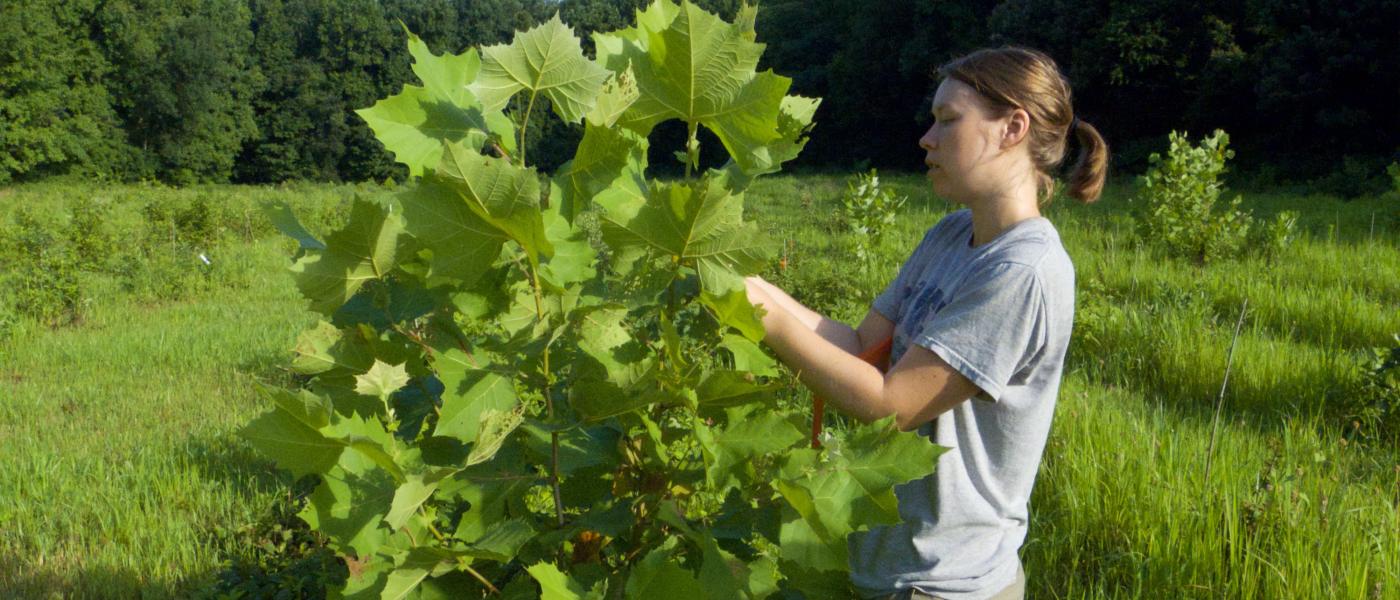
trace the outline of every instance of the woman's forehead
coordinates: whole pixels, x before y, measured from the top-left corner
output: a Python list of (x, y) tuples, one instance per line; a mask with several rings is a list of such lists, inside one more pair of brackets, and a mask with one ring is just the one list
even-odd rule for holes
[(947, 77), (940, 83), (932, 99), (930, 111), (936, 111), (940, 109), (955, 109), (963, 110), (976, 107), (976, 91), (961, 81)]

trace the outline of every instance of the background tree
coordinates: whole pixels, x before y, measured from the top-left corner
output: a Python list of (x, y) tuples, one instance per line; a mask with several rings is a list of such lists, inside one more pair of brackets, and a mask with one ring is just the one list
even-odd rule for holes
[(248, 51), (252, 42), (247, 4), (236, 0), (111, 0), (96, 13), (94, 26), (113, 69), (108, 83), (128, 141), (140, 151), (131, 175), (160, 177), (178, 183), (227, 180), (232, 173), (235, 156), (245, 140), (258, 136), (251, 100), (263, 84), (261, 76)]
[(0, 4), (0, 183), (68, 172), (101, 173), (121, 172), (126, 155), (120, 124), (112, 107), (112, 98), (104, 84), (111, 67), (85, 26), (94, 11), (94, 1), (80, 1), (59, 3), (36, 0), (19, 0)]

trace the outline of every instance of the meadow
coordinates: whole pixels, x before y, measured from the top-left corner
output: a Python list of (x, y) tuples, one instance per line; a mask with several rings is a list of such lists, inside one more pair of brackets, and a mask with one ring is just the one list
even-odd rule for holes
[[(1123, 180), (1092, 207), (1058, 201), (1047, 209), (1077, 267), (1076, 329), (1049, 445), (1031, 504), (1032, 522), (1022, 554), (1031, 598), (1400, 598), (1400, 448), (1392, 432), (1359, 431), (1347, 417), (1348, 408), (1363, 403), (1364, 358), (1370, 348), (1395, 346), (1400, 328), (1400, 199), (1388, 195), (1347, 200), (1295, 190), (1245, 191), (1244, 207), (1259, 216), (1298, 210), (1301, 235), (1274, 258), (1243, 255), (1202, 267), (1162, 256), (1133, 235), (1133, 182)], [(0, 594), (6, 597), (252, 595), (281, 588), (295, 598), (342, 574), (292, 516), (301, 490), (233, 433), (265, 408), (252, 383), (288, 384), (290, 349), (299, 330), (313, 322), (285, 269), (296, 244), (275, 232), (258, 207), (267, 200), (287, 201), (313, 233), (324, 234), (344, 219), (351, 196), (383, 192), (379, 186), (190, 187), (41, 184), (0, 190), (0, 457)], [(785, 175), (760, 181), (748, 198), (748, 213), (781, 247), (764, 276), (816, 309), (851, 322), (859, 319), (923, 233), (953, 207), (931, 196), (919, 175), (885, 176), (885, 185), (910, 198), (898, 221), (865, 265), (852, 259), (855, 241), (839, 213), (843, 176)], [(789, 379), (787, 401), (805, 401), (808, 395)], [(1230, 354), (1236, 322), (1247, 300), (1243, 326)], [(1230, 376), (1215, 423), (1228, 359)]]

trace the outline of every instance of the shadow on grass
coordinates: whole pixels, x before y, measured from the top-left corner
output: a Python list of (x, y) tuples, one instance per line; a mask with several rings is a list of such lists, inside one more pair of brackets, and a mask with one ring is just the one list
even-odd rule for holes
[(228, 528), (209, 531), (208, 545), (219, 550), (220, 567), (193, 575), (181, 584), (180, 596), (203, 598), (250, 597), (324, 598), (328, 588), (338, 588), (346, 577), (344, 565), (325, 544), (325, 540), (311, 529), (296, 515), (319, 482), (314, 476), (292, 481), (290, 476), (254, 450), (235, 433), (189, 440), (183, 449), (190, 455), (202, 478), (221, 481), (249, 499), (271, 498), (254, 522), (231, 524)]
[(155, 580), (134, 570), (109, 566), (85, 567), (70, 571), (62, 566), (43, 565), (37, 566), (22, 561), (16, 556), (0, 555), (0, 595), (7, 599), (92, 598), (172, 598), (181, 596), (173, 582)]

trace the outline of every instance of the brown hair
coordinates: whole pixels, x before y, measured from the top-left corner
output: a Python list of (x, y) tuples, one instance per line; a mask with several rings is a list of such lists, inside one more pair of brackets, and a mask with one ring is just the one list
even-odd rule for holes
[(1043, 52), (1021, 47), (1004, 47), (995, 49), (983, 49), (953, 60), (940, 67), (937, 72), (940, 79), (952, 78), (970, 86), (984, 98), (993, 112), (1005, 114), (1020, 107), (1029, 114), (1031, 123), (1028, 139), (1030, 155), (1036, 168), (1043, 201), (1048, 203), (1054, 192), (1053, 172), (1065, 158), (1067, 139), (1071, 126), (1079, 146), (1078, 155), (1067, 177), (1069, 195), (1084, 203), (1092, 203), (1100, 197), (1107, 174), (1108, 145), (1096, 128), (1073, 115), (1070, 85), (1053, 60)]

